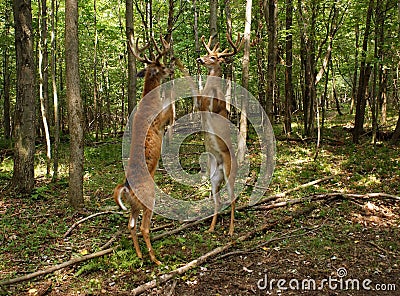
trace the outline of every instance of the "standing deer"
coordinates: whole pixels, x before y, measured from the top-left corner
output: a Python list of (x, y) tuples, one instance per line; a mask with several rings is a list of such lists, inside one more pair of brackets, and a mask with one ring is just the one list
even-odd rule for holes
[[(149, 234), (155, 199), (154, 176), (157, 167), (161, 152), (162, 139), (164, 131), (166, 125), (171, 124), (173, 120), (173, 110), (171, 105), (163, 109), (162, 103), (159, 90), (153, 90), (161, 85), (162, 79), (173, 73), (172, 70), (163, 65), (160, 60), (170, 50), (170, 45), (161, 37), (163, 48), (162, 52), (157, 46), (156, 42), (152, 39), (154, 46), (158, 53), (157, 56), (150, 59), (145, 55), (142, 56), (143, 51), (149, 47), (149, 43), (139, 50), (137, 40), (135, 50), (130, 43), (130, 49), (137, 60), (147, 64), (147, 67), (137, 75), (144, 75), (144, 86), (142, 98), (133, 119), (132, 128), (131, 142), (125, 183), (117, 185), (114, 190), (114, 198), (116, 202), (123, 210), (127, 210), (122, 201), (123, 195), (130, 206), (130, 215), (128, 226), (138, 258), (142, 258), (142, 254), (139, 246), (137, 235), (137, 221), (140, 211), (143, 210), (142, 222), (140, 228), (144, 240), (146, 244), (152, 261), (158, 265), (162, 264), (156, 257), (151, 243)], [(154, 118), (152, 122), (148, 121)]]
[(197, 62), (208, 68), (209, 72), (205, 86), (197, 100), (197, 107), (201, 113), (202, 126), (205, 133), (205, 150), (209, 153), (208, 164), (208, 171), (210, 178), (212, 189), (212, 194), (214, 201), (214, 213), (209, 232), (213, 232), (217, 221), (217, 215), (221, 205), (219, 191), (222, 183), (225, 179), (228, 195), (231, 201), (231, 215), (229, 231), (229, 235), (233, 235), (234, 229), (234, 219), (235, 203), (234, 184), (237, 172), (237, 160), (232, 146), (225, 99), (224, 98), (219, 79), (214, 78), (222, 76), (221, 65), (225, 60), (225, 58), (236, 54), (240, 48), (243, 42), (239, 34), (238, 39), (235, 44), (227, 33), (228, 41), (234, 50), (230, 52), (226, 49), (220, 53), (219, 43), (216, 44), (212, 50), (210, 49), (212, 38), (211, 36), (207, 45), (202, 35), (201, 41), (209, 54), (197, 59)]

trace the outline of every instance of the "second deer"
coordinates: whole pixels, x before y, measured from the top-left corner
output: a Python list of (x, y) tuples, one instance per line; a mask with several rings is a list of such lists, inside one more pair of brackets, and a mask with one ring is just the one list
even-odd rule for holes
[(225, 181), (227, 189), (228, 195), (231, 201), (231, 216), (230, 221), (229, 234), (233, 236), (234, 228), (235, 196), (234, 191), (234, 184), (238, 166), (235, 154), (232, 145), (229, 125), (227, 120), (228, 115), (224, 98), (224, 93), (222, 92), (220, 80), (214, 78), (222, 76), (221, 64), (225, 62), (225, 58), (235, 55), (240, 48), (243, 42), (239, 34), (238, 39), (235, 44), (227, 33), (227, 39), (233, 49), (232, 51), (226, 49), (220, 53), (219, 42), (212, 49), (210, 49), (212, 38), (211, 36), (207, 45), (202, 35), (202, 42), (208, 53), (208, 54), (197, 59), (197, 62), (206, 67), (209, 71), (208, 77), (205, 86), (197, 100), (197, 107), (201, 113), (202, 125), (205, 135), (205, 150), (209, 153), (208, 168), (211, 184), (212, 194), (214, 201), (214, 213), (209, 232), (213, 232), (217, 221), (217, 214), (221, 207), (220, 194), (219, 192), (222, 182)]
[[(139, 245), (137, 235), (137, 221), (140, 211), (143, 210), (142, 222), (140, 228), (142, 234), (150, 255), (151, 260), (158, 265), (162, 263), (156, 257), (150, 239), (150, 228), (155, 200), (155, 192), (153, 180), (160, 156), (161, 152), (162, 139), (166, 125), (171, 124), (173, 120), (173, 110), (171, 105), (164, 109), (163, 108), (159, 90), (153, 90), (161, 85), (161, 80), (171, 74), (172, 70), (168, 68), (161, 62), (161, 58), (169, 51), (170, 45), (162, 38), (163, 51), (158, 48), (156, 42), (152, 39), (154, 46), (158, 53), (156, 57), (149, 59), (146, 55), (142, 55), (143, 51), (149, 47), (149, 44), (139, 50), (137, 41), (135, 50), (130, 43), (130, 48), (136, 59), (148, 65), (139, 75), (144, 75), (144, 84), (143, 95), (133, 119), (132, 128), (131, 143), (125, 183), (117, 185), (114, 190), (114, 198), (117, 204), (124, 210), (127, 210), (122, 201), (123, 195), (130, 206), (130, 216), (128, 225), (136, 252), (139, 258), (143, 258)], [(148, 120), (159, 112), (152, 122)], [(134, 188), (131, 188), (131, 184), (134, 184)], [(145, 160), (145, 168), (143, 164)]]

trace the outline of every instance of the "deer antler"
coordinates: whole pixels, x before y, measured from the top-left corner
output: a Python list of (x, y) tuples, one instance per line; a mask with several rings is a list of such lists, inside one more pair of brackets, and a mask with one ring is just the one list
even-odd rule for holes
[(223, 52), (219, 53), (218, 52), (218, 57), (227, 57), (235, 55), (241, 48), (243, 44), (243, 37), (240, 36), (240, 33), (238, 33), (238, 37), (235, 43), (232, 40), (229, 34), (227, 33), (226, 32), (227, 39), (233, 49), (233, 51), (229, 52), (227, 48)]
[(210, 36), (208, 43), (208, 44), (205, 43), (205, 39), (204, 34), (201, 38), (201, 40), (209, 55), (210, 54), (217, 54), (218, 58), (221, 57), (227, 57), (235, 55), (241, 48), (243, 44), (243, 37), (240, 36), (240, 32), (238, 35), (238, 38), (235, 44), (228, 33), (226, 35), (228, 41), (233, 48), (233, 51), (231, 52), (227, 49), (221, 52), (219, 52), (220, 48), (219, 46), (219, 42), (217, 42), (212, 50), (210, 48), (213, 37), (214, 36)]
[(153, 37), (151, 39), (153, 43), (155, 48), (158, 53), (157, 58), (156, 56), (155, 61), (159, 61), (159, 59), (167, 53), (170, 49), (170, 44), (163, 38), (161, 34), (160, 35), (160, 40), (163, 46), (163, 51), (161, 51), (157, 45), (157, 44)]
[(138, 44), (139, 38), (136, 39), (135, 49), (134, 49), (132, 44), (131, 41), (128, 41), (129, 47), (132, 53), (136, 58), (138, 60), (141, 62), (148, 64), (151, 64), (152, 62), (146, 55), (142, 56), (140, 55), (151, 45), (148, 43), (141, 48), (138, 47)]

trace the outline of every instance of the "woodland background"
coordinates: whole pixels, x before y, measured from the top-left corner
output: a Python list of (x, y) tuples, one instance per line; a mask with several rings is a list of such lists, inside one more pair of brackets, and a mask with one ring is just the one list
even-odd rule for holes
[[(0, 174), (2, 198), (0, 211), (2, 215), (1, 249), (2, 268), (7, 278), (38, 266), (46, 266), (46, 260), (35, 256), (43, 251), (56, 262), (66, 260), (49, 249), (43, 250), (49, 232), (39, 228), (28, 246), (24, 243), (28, 231), (20, 217), (51, 217), (51, 243), (56, 243), (73, 220), (107, 206), (112, 189), (123, 177), (120, 155), (121, 136), (129, 114), (141, 97), (142, 82), (135, 74), (144, 66), (137, 63), (127, 48), (127, 40), (138, 39), (143, 45), (153, 36), (163, 35), (172, 45), (172, 54), (182, 62), (192, 75), (203, 74), (195, 59), (205, 53), (199, 37), (212, 35), (227, 49), (226, 32), (235, 40), (238, 33), (245, 37), (245, 49), (234, 57), (224, 68), (224, 76), (247, 88), (259, 101), (266, 111), (273, 126), (277, 140), (277, 167), (270, 189), (270, 194), (288, 190), (313, 179), (336, 175), (328, 186), (314, 187), (311, 192), (336, 192), (360, 194), (365, 197), (373, 191), (394, 196), (399, 192), (399, 162), (400, 110), (399, 84), (400, 66), (400, 1), (393, 0), (327, 1), (311, 0), (183, 1), (106, 1), (42, 0), (36, 1), (0, 0), (0, 38), (1, 42), (0, 108), (2, 123), (0, 130)], [(388, 271), (387, 280), (398, 283), (398, 242), (397, 217), (398, 202), (372, 201), (377, 208), (363, 205), (347, 195), (347, 202), (338, 207), (329, 207), (315, 214), (326, 218), (325, 224), (338, 227), (345, 221), (365, 225), (376, 222), (384, 228), (373, 228), (366, 241), (358, 227), (349, 232), (362, 235), (351, 241), (365, 241), (365, 246), (386, 250), (387, 265), (379, 269)], [(130, 269), (137, 269), (141, 265), (125, 251), (131, 248), (129, 241), (123, 241), (124, 253), (118, 253), (110, 259), (116, 270), (131, 260)], [(166, 248), (159, 252), (168, 254), (168, 246), (178, 244), (194, 246), (206, 242), (197, 252), (215, 247), (214, 241), (181, 237), (174, 242), (162, 242)], [(246, 132), (251, 153), (255, 152), (252, 131), (240, 125), (240, 111), (231, 109), (231, 120)], [(80, 267), (79, 274), (106, 269), (111, 263), (105, 259)], [(243, 213), (244, 226), (255, 220), (270, 221), (268, 215)], [(100, 272), (89, 285), (94, 292), (112, 287), (98, 279)], [(178, 117), (192, 111), (191, 100), (176, 106)], [(345, 238), (341, 237), (322, 246), (326, 252), (336, 249)], [(97, 250), (94, 243), (74, 248), (74, 252), (82, 255), (89, 250)], [(188, 147), (187, 167), (192, 167), (196, 160)], [(108, 222), (115, 226), (125, 222), (116, 214)], [(387, 242), (373, 239), (376, 232), (384, 232)], [(168, 189), (185, 195), (185, 190), (173, 184)], [(372, 211), (384, 222), (369, 221)], [(23, 255), (15, 253), (16, 244), (27, 250)], [(139, 283), (151, 275), (135, 274)], [(166, 258), (171, 266), (177, 266), (176, 258)], [(358, 210), (365, 219), (352, 216)], [(300, 197), (309, 196), (310, 191), (300, 192)], [(287, 230), (281, 224), (275, 231)], [(175, 71), (175, 77), (182, 77), (182, 73)], [(325, 236), (335, 236), (326, 229)], [(361, 262), (362, 254), (354, 255)], [(365, 266), (372, 268), (365, 257)]]

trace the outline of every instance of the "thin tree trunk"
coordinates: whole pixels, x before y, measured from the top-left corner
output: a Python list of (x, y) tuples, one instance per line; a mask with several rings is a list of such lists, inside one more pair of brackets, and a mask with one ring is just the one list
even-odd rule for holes
[(367, 13), (366, 20), (366, 24), (363, 43), (362, 49), (359, 81), (359, 85), (357, 93), (356, 109), (354, 129), (353, 136), (353, 141), (356, 145), (359, 141), (359, 138), (363, 132), (363, 128), (365, 115), (366, 100), (365, 95), (366, 91), (371, 70), (369, 65), (366, 65), (366, 57), (369, 38), (371, 21), (374, 3), (374, 0), (370, 0)]
[(128, 90), (127, 88), (128, 94), (128, 115), (129, 117), (136, 105), (136, 83), (137, 85), (136, 74), (137, 71), (136, 66), (136, 60), (129, 48), (129, 41), (132, 45), (135, 43), (134, 38), (134, 34), (133, 11), (133, 0), (126, 0), (126, 32), (127, 44), (128, 66)]
[[(251, 18), (252, 0), (246, 0), (246, 15), (245, 19), (244, 40), (244, 53), (242, 65), (242, 85), (244, 89), (248, 89), (249, 79), (249, 70), (250, 48), (250, 42), (251, 22)], [(247, 133), (247, 123), (248, 101), (248, 97), (242, 97), (241, 111), (240, 120), (239, 133), (237, 158), (239, 164), (243, 162), (245, 158), (246, 145)]]
[[(341, 111), (340, 107), (340, 103), (338, 98), (337, 96), (336, 85), (335, 72), (334, 74), (333, 64), (331, 60), (330, 62), (330, 66), (332, 70), (332, 89), (333, 97), (335, 102), (336, 108), (337, 111), (339, 116), (341, 116), (344, 114)], [(328, 77), (327, 78), (328, 80)]]
[(80, 89), (78, 45), (78, 5), (77, 0), (66, 0), (65, 13), (65, 48), (66, 70), (66, 91), (68, 106), (68, 124), (70, 135), (70, 149), (69, 172), (69, 190), (68, 194), (70, 205), (75, 208), (81, 208), (84, 202), (83, 195), (83, 173), (84, 151), (83, 111)]
[(268, 16), (266, 20), (268, 27), (268, 57), (267, 74), (266, 81), (267, 79), (266, 104), (266, 112), (269, 118), (270, 122), (274, 122), (274, 102), (276, 98), (275, 89), (276, 73), (277, 51), (277, 0), (263, 0), (268, 2), (267, 8)]
[(48, 63), (47, 38), (47, 7), (46, 0), (38, 0), (39, 8), (42, 8), (38, 10), (39, 18), (39, 28), (40, 40), (38, 44), (38, 54), (39, 84), (39, 88), (40, 108), (44, 131), (45, 135), (46, 149), (46, 174), (49, 178), (50, 174), (51, 164), (51, 145), (48, 118), (47, 114), (48, 114)]
[[(226, 107), (228, 111), (228, 116), (232, 116), (231, 111), (232, 95), (232, 90), (233, 68), (233, 63), (228, 63), (226, 66), (225, 75), (226, 81), (226, 91), (225, 93)], [(226, 18), (227, 34), (232, 37), (232, 24), (231, 13), (230, 0), (225, 0), (225, 10)]]
[(97, 66), (98, 62), (97, 55), (98, 37), (97, 22), (97, 5), (96, 0), (93, 0), (94, 18), (94, 38), (93, 61), (93, 119), (95, 135), (95, 140), (98, 141), (99, 139), (99, 110), (98, 93)]
[[(10, 89), (11, 85), (10, 80), (11, 71), (9, 69), (10, 65), (9, 60), (9, 53), (8, 46), (4, 46), (3, 49), (3, 94), (4, 98), (3, 105), (3, 122), (2, 122), (4, 130), (4, 135), (5, 139), (11, 139), (11, 130), (10, 107)], [(5, 22), (5, 27), (4, 34), (7, 39), (10, 32), (11, 16), (11, 10), (7, 7), (5, 11), (4, 17), (5, 17), (4, 24)]]
[(14, 120), (15, 124), (15, 147), (13, 176), (11, 182), (11, 186), (14, 192), (30, 194), (34, 186), (34, 164), (35, 142), (35, 68), (33, 54), (33, 42), (32, 17), (31, 0), (14, 0), (13, 4), (15, 31), (16, 69), (17, 73), (16, 90), (16, 100)]
[(293, 34), (291, 33), (293, 22), (293, 4), (292, 0), (286, 0), (286, 28), (287, 32), (286, 39), (286, 51), (285, 56), (286, 54), (285, 81), (285, 111), (284, 126), (286, 135), (290, 138), (291, 130), (291, 108), (293, 100), (293, 83), (292, 79), (293, 63), (293, 43), (292, 39)]
[(265, 68), (266, 70), (265, 63), (265, 54), (264, 49), (265, 43), (263, 39), (265, 35), (263, 28), (265, 27), (264, 24), (266, 12), (265, 13), (266, 5), (266, 1), (260, 1), (259, 4), (258, 15), (257, 20), (258, 18), (258, 23), (256, 31), (256, 38), (257, 42), (256, 49), (256, 55), (258, 83), (258, 99), (260, 104), (265, 111), (267, 109), (266, 94), (266, 87)]
[(57, 69), (56, 67), (57, 63), (57, 58), (56, 25), (56, 17), (57, 11), (56, 6), (57, 8), (56, 0), (51, 0), (51, 29), (52, 27), (51, 34), (51, 76), (53, 93), (54, 125), (54, 143), (53, 158), (53, 180), (56, 180), (58, 177), (58, 148), (60, 136), (60, 131), (59, 108), (58, 95), (56, 75)]
[(210, 0), (209, 4), (210, 6), (210, 15), (209, 22), (210, 36), (212, 36), (214, 37), (211, 44), (211, 48), (213, 47), (216, 42), (218, 42), (218, 30), (217, 26), (218, 12), (218, 0)]
[(391, 140), (391, 144), (396, 144), (400, 137), (400, 111), (399, 109), (399, 114), (397, 122), (396, 127), (392, 136)]
[(356, 45), (354, 64), (354, 69), (353, 80), (352, 93), (350, 109), (350, 114), (353, 114), (354, 109), (354, 105), (357, 97), (357, 85), (358, 79), (357, 81), (358, 75), (357, 76), (358, 70), (358, 59), (359, 39), (359, 26), (357, 21), (356, 20), (355, 29), (355, 47)]

